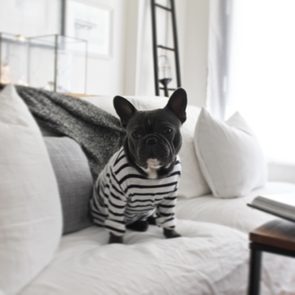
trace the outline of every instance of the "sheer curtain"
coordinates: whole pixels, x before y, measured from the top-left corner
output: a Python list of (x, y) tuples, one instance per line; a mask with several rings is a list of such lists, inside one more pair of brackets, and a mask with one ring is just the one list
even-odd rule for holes
[[(223, 36), (227, 41), (226, 52), (228, 57), (226, 67), (219, 72), (219, 81), (223, 81), (224, 99), (215, 101), (223, 112), (219, 115), (227, 117), (236, 110), (240, 111), (255, 132), (269, 160), (295, 164), (295, 37), (295, 0), (235, 0), (231, 2), (227, 17), (231, 19), (226, 28), (227, 35)], [(216, 2), (228, 2), (228, 0), (210, 0), (216, 10)], [(209, 66), (209, 73), (208, 90), (214, 86), (210, 81), (211, 79)], [(213, 59), (209, 52), (209, 65)], [(215, 63), (215, 69), (220, 67), (220, 63)], [(209, 96), (209, 103), (215, 99)], [(210, 19), (210, 23), (214, 22), (214, 18)], [(211, 36), (216, 34), (210, 30)], [(213, 9), (211, 16), (215, 14)]]
[(209, 5), (209, 37), (208, 70), (207, 100), (208, 106), (213, 114), (218, 118), (223, 119), (225, 115), (227, 100), (227, 82), (228, 72), (230, 44), (231, 18), (230, 10), (231, 10), (231, 0), (210, 0)]

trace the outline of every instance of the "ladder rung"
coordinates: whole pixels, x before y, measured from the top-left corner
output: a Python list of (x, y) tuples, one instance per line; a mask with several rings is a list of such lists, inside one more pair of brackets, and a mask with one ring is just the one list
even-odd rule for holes
[[(167, 88), (167, 90), (171, 91), (175, 91), (177, 89), (175, 88)], [(160, 87), (161, 90), (165, 90), (165, 88), (164, 87)]]
[(159, 4), (156, 3), (155, 6), (159, 8), (163, 9), (167, 11), (170, 11), (171, 13), (172, 9), (163, 5)]
[(173, 51), (175, 51), (175, 48), (173, 48), (161, 45), (157, 45), (157, 47), (163, 49)]

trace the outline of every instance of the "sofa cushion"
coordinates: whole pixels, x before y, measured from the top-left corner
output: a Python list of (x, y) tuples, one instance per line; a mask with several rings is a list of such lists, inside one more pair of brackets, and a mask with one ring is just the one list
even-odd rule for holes
[[(198, 222), (205, 222), (223, 225), (227, 227), (236, 229), (245, 233), (248, 237), (249, 232), (269, 221), (276, 217), (260, 210), (254, 209), (247, 206), (257, 195), (266, 194), (295, 194), (295, 184), (279, 182), (269, 182), (262, 188), (256, 189), (251, 192), (242, 198), (226, 199), (216, 198), (211, 195), (204, 196), (201, 198), (194, 198), (178, 200), (176, 208), (176, 217), (191, 220)], [(288, 257), (264, 253), (263, 256), (263, 265), (265, 272), (262, 276), (262, 280), (265, 281), (267, 290), (263, 287), (263, 294), (294, 294), (295, 286), (295, 260)]]
[(60, 240), (62, 225), (61, 209), (58, 189), (55, 177), (44, 142), (39, 129), (28, 109), (16, 92), (14, 86), (8, 85), (0, 94), (0, 136), (1, 140), (0, 149), (0, 241), (0, 291), (9, 294), (15, 294), (35, 277), (51, 260)]
[(125, 244), (115, 244), (107, 245), (108, 235), (107, 231), (98, 227), (91, 227), (74, 234), (63, 237), (59, 251), (51, 265), (29, 286), (20, 295), (81, 294), (85, 295), (100, 294), (114, 295), (163, 294), (175, 295), (186, 294), (225, 294), (229, 295), (246, 294), (248, 266), (248, 249), (247, 236), (232, 229), (217, 225), (177, 220), (177, 229), (184, 237), (172, 239), (165, 239), (160, 228), (152, 226), (144, 233), (128, 231), (125, 236)]
[(267, 176), (267, 165), (261, 149), (256, 138), (253, 133), (239, 113), (234, 114), (228, 121), (222, 122), (215, 119), (203, 108), (199, 117), (196, 128), (194, 141), (197, 154), (203, 174), (212, 192), (215, 197), (228, 198), (243, 196), (255, 188), (261, 187), (266, 184)]
[[(190, 197), (201, 196), (210, 192), (207, 182), (206, 182), (200, 169), (200, 165), (195, 153), (193, 142), (195, 126), (200, 112), (200, 108), (188, 104), (186, 112), (187, 112), (187, 119), (184, 123), (181, 130), (182, 134), (183, 144), (180, 153), (180, 157), (182, 164), (182, 175), (180, 181), (178, 195), (182, 197)], [(133, 96), (131, 97), (126, 97), (138, 110), (145, 110), (164, 107), (167, 103), (168, 99), (164, 97), (147, 97)], [(85, 100), (95, 105), (116, 116), (115, 110), (113, 106), (113, 97), (106, 97), (100, 96), (98, 97), (86, 97)]]
[(253, 208), (246, 205), (252, 202), (255, 197), (262, 194), (288, 194), (293, 193), (295, 196), (295, 184), (279, 182), (268, 182), (264, 187), (256, 189), (252, 191), (242, 198), (233, 198), (229, 199), (215, 198), (212, 194), (198, 198), (184, 199), (178, 200), (176, 208), (176, 217), (195, 221), (210, 222), (227, 226), (247, 233), (267, 222), (275, 218), (275, 216)]
[(92, 194), (93, 188), (93, 181), (87, 159), (79, 144), (73, 140), (67, 137), (44, 137), (45, 141), (58, 183), (62, 207), (63, 217), (63, 234), (74, 232), (82, 229), (92, 224), (89, 218), (89, 200)]

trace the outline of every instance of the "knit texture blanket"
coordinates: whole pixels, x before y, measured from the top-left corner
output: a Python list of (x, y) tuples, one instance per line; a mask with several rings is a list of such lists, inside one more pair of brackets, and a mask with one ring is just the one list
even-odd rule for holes
[(73, 139), (81, 145), (88, 159), (93, 178), (95, 179), (103, 168), (109, 159), (122, 145), (125, 133), (121, 127), (119, 119), (91, 104), (80, 99), (58, 93), (54, 93), (49, 91), (34, 88), (21, 86), (16, 86), (17, 91), (28, 107), (41, 128), (45, 128), (60, 136), (67, 136)]

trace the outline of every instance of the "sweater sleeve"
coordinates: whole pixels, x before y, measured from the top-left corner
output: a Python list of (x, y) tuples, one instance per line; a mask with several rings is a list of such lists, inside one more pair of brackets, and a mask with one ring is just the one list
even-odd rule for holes
[(157, 209), (156, 218), (156, 222), (160, 227), (165, 228), (171, 229), (175, 228), (175, 214), (176, 196), (176, 192), (168, 197), (164, 198), (158, 206)]
[(117, 236), (123, 236), (126, 230), (125, 225), (125, 212), (127, 200), (123, 192), (121, 187), (113, 173), (110, 173), (110, 180), (111, 184), (108, 188), (108, 196), (106, 205), (108, 209), (108, 216), (104, 224), (106, 229), (111, 233)]

